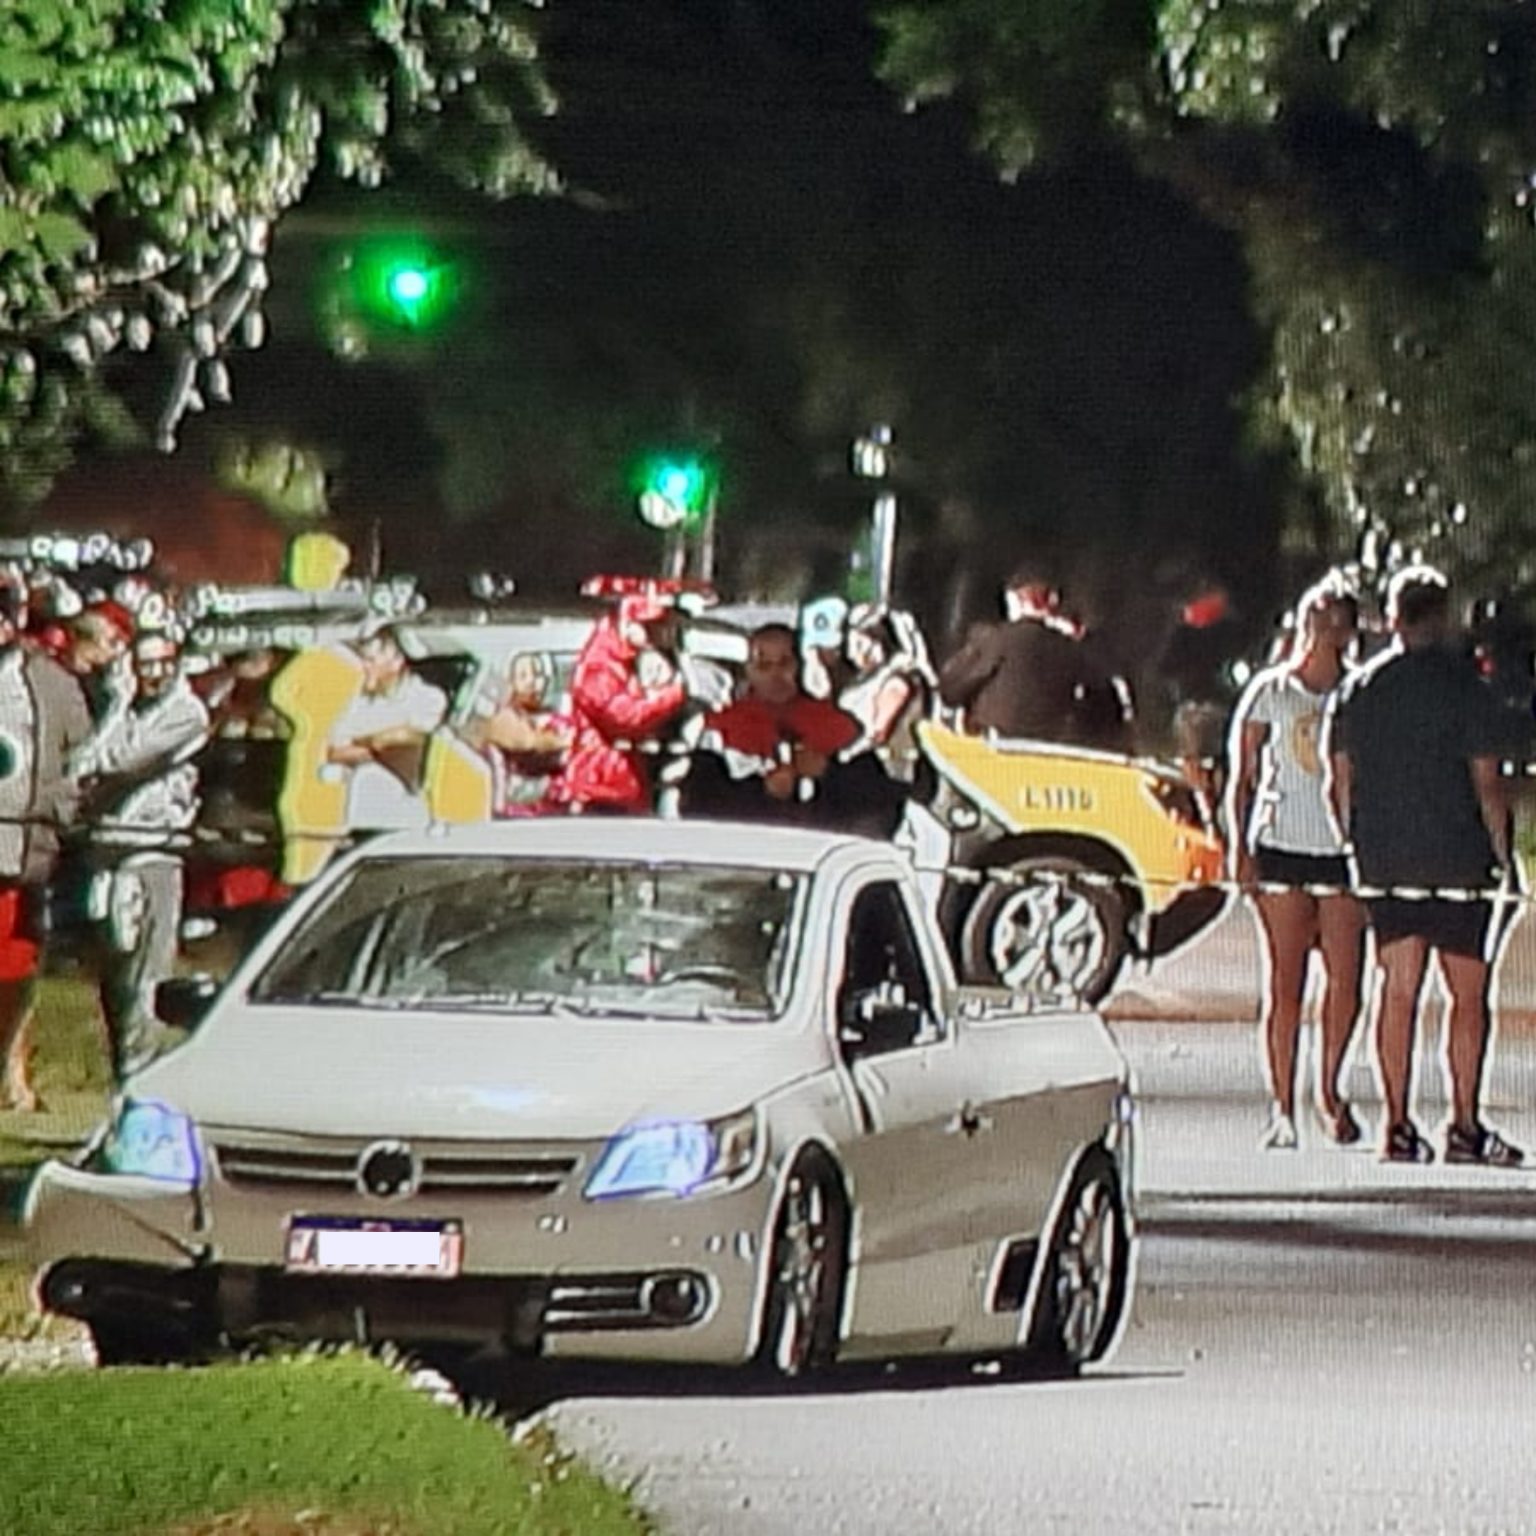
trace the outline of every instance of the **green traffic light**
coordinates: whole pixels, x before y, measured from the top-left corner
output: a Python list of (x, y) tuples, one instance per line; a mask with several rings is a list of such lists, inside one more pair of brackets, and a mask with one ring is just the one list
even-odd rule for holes
[(402, 309), (411, 309), (420, 303), (428, 294), (430, 287), (430, 276), (416, 267), (404, 267), (392, 273), (388, 281), (388, 291), (391, 299)]
[(457, 275), (455, 266), (421, 241), (409, 239), (382, 238), (366, 242), (350, 252), (348, 263), (352, 301), (366, 318), (404, 329), (429, 330), (447, 318), (457, 299)]
[(680, 523), (695, 524), (705, 515), (715, 494), (715, 472), (713, 466), (695, 457), (684, 458), (657, 456), (641, 461), (633, 478), (633, 488), (637, 496), (642, 518), (655, 526), (666, 527)]
[(656, 489), (669, 500), (687, 509), (695, 499), (702, 480), (701, 473), (696, 465), (666, 465), (658, 473)]
[(411, 326), (418, 326), (429, 322), (442, 307), (442, 297), (438, 292), (440, 280), (438, 271), (412, 263), (402, 263), (391, 266), (385, 273), (383, 279), (384, 293), (388, 306), (395, 312), (393, 317)]

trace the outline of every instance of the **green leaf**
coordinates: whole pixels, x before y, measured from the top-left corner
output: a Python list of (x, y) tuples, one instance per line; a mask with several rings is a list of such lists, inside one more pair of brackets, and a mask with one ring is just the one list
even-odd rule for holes
[(52, 174), (60, 191), (67, 193), (83, 206), (88, 206), (104, 193), (118, 184), (118, 169), (107, 154), (91, 150), (80, 144), (61, 145), (49, 158)]
[(32, 244), (34, 235), (34, 225), (32, 220), (17, 209), (0, 206), (0, 256), (24, 250)]
[(34, 224), (36, 242), (50, 259), (60, 261), (70, 259), (92, 243), (92, 235), (81, 221), (69, 215), (49, 212), (38, 215)]

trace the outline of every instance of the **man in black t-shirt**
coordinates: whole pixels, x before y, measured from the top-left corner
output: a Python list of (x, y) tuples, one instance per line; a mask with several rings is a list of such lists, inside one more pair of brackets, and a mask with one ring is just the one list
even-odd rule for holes
[[(1388, 618), (1395, 636), (1394, 646), (1345, 682), (1331, 715), (1329, 744), (1335, 809), (1351, 843), (1358, 877), (1365, 889), (1383, 982), (1377, 1051), (1388, 1111), (1384, 1156), (1391, 1161), (1428, 1162), (1434, 1154), (1409, 1117), (1417, 1007), (1431, 953), (1437, 954), (1450, 998), (1447, 1039), (1453, 1106), (1445, 1143), (1446, 1162), (1518, 1166), (1524, 1155), (1480, 1122), (1479, 1101), (1489, 1033), (1488, 990), (1492, 956), (1501, 934), (1493, 928), (1496, 895), (1511, 870), (1510, 826), (1498, 767), (1510, 743), (1510, 720), (1465, 657), (1450, 647), (1450, 589), (1439, 573), (1420, 566), (1398, 574), (1388, 592)], [(1476, 893), (1460, 898), (1430, 892)]]

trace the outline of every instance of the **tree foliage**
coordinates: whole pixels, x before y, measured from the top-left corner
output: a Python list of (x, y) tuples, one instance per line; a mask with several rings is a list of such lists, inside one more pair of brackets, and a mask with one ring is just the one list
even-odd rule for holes
[(370, 188), (383, 182), (398, 157), (426, 158), (445, 179), (494, 197), (553, 186), (553, 173), (524, 136), (522, 124), (553, 107), (538, 65), (526, 0), (146, 0), (8, 0), (0, 14), (0, 453), (15, 493), (18, 467), (44, 473), (99, 407), (98, 369), (118, 350), (162, 352), (172, 377), (155, 435), (169, 447), (186, 412), (229, 396), (228, 352), (262, 343), (270, 242), (276, 225), (325, 171)]
[(1438, 558), (1479, 579), (1536, 583), (1536, 566), (1526, 554), (1536, 482), (1536, 245), (1530, 223), (1536, 178), (1536, 5), (1508, 0), (1158, 0), (1151, 4), (1049, 0), (900, 0), (883, 8), (885, 76), (914, 99), (959, 95), (973, 105), (980, 139), (1006, 173), (1017, 173), (1109, 134), (1131, 144), (1145, 170), (1169, 178), (1201, 211), (1241, 232), (1251, 275), (1253, 307), (1273, 335), (1269, 377), (1250, 403), (1253, 426), (1272, 441), (1285, 441), (1328, 507), (1333, 556), (1363, 543), (1368, 556)]
[[(882, 420), (895, 426), (894, 487), (900, 500), (899, 590), (940, 628), (996, 609), (995, 583), (1009, 565), (1051, 546), (1071, 593), (1117, 625), (1139, 601), (1160, 612), (1213, 545), (1241, 547), (1222, 570), (1252, 612), (1268, 612), (1275, 495), (1269, 465), (1234, 464), (1240, 424), (1229, 402), (1252, 381), (1262, 356), (1245, 315), (1238, 243), (1112, 155), (1107, 165), (1005, 187), (972, 152), (957, 113), (901, 114), (868, 73), (873, 53), (850, 50), (845, 22), (833, 51), (794, 29), (819, 27), (833, 0), (631, 6), (628, 0), (564, 0), (544, 32), (545, 61), (563, 102), (549, 145), (576, 193), (560, 200), (524, 200), (496, 215), (495, 278), (472, 286), (499, 306), (445, 349), (415, 346), (415, 366), (433, 371), (422, 396), (443, 454), (447, 511), (485, 529), (474, 541), (524, 582), (563, 591), (591, 568), (595, 539), (646, 534), (635, 518), (627, 471), (652, 450), (709, 452), (721, 464), (719, 566), (725, 589), (790, 595), (842, 586), (852, 545), (869, 524), (871, 486), (850, 474), (849, 439)], [(1117, 238), (1126, 227), (1158, 230), (1151, 251)], [(1137, 595), (1123, 592), (1127, 567), (1144, 572)], [(1095, 603), (1094, 577), (1121, 589)]]

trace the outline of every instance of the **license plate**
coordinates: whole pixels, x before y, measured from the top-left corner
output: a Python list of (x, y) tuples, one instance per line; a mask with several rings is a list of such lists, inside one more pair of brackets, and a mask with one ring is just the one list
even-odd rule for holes
[(464, 1235), (460, 1222), (372, 1221), (359, 1219), (299, 1217), (290, 1222), (286, 1246), (286, 1267), (290, 1272), (407, 1275), (450, 1278), (460, 1273)]

